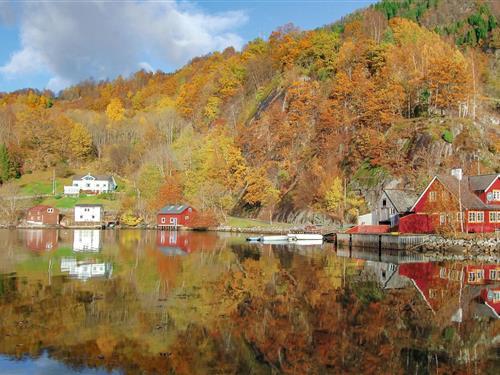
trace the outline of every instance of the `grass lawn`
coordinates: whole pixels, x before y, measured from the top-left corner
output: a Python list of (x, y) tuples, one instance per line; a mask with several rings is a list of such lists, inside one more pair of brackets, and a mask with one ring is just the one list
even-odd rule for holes
[[(117, 210), (120, 205), (118, 195), (114, 200), (106, 199), (96, 196), (67, 197), (62, 195), (64, 190), (64, 186), (71, 185), (72, 181), (71, 177), (68, 178), (56, 178), (56, 196), (52, 196), (43, 198), (36, 204), (43, 204), (53, 206), (62, 209), (72, 209), (77, 204), (102, 204), (105, 210)], [(52, 194), (52, 181), (53, 175), (52, 171), (38, 171), (33, 173), (24, 175), (20, 178), (12, 181), (20, 188), (20, 195), (25, 196), (31, 196), (35, 197), (41, 195), (47, 195)], [(124, 180), (117, 181), (119, 187), (117, 191), (125, 191), (127, 187)]]
[(79, 197), (61, 197), (58, 199), (55, 197), (48, 197), (44, 199), (41, 203), (42, 204), (53, 206), (57, 208), (68, 209), (74, 208), (75, 204), (102, 204), (105, 210), (108, 209), (115, 210), (119, 208), (120, 204), (117, 196), (115, 200), (104, 199), (97, 196), (81, 196)]
[(265, 228), (274, 227), (287, 228), (292, 227), (292, 224), (286, 223), (274, 222), (271, 224), (267, 221), (245, 218), (233, 217), (229, 216), (226, 224), (232, 227), (241, 228)]
[[(22, 177), (16, 180), (12, 181), (19, 186), (22, 195), (34, 195), (32, 196), (51, 194), (52, 192), (52, 181), (53, 175), (51, 171), (42, 171), (23, 175)], [(67, 185), (71, 183), (71, 178), (56, 178), (56, 193), (63, 193), (64, 185)]]

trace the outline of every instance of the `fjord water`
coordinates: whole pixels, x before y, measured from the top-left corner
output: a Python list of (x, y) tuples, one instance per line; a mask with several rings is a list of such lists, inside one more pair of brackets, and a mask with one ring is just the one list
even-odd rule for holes
[(331, 243), (318, 246), (246, 244), (243, 236), (211, 233), (116, 230), (0, 230), (0, 373), (18, 374), (73, 373), (96, 374), (107, 373), (246, 374), (289, 373), (299, 374), (312, 373), (495, 373), (498, 367), (500, 269), (497, 263), (430, 261), (422, 256), (392, 252), (375, 253), (365, 249), (335, 249)]

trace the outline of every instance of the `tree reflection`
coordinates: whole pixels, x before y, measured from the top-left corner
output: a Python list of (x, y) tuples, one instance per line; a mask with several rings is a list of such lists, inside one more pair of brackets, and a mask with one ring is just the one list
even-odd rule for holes
[[(21, 253), (4, 257), (11, 270), (0, 277), (0, 351), (20, 359), (26, 355), (37, 357), (47, 350), (50, 356), (75, 368), (83, 366), (122, 370), (129, 373), (173, 373), (177, 374), (234, 373), (460, 373), (493, 371), (497, 362), (493, 340), (499, 333), (498, 320), (484, 313), (483, 288), (499, 287), (494, 279), (485, 284), (467, 284), (464, 278), (457, 280), (455, 271), (474, 269), (486, 266), (450, 262), (394, 264), (343, 258), (328, 250), (299, 252), (284, 248), (233, 243), (231, 239), (211, 237), (182, 238), (191, 249), (188, 256), (167, 255), (159, 249), (156, 233), (147, 234), (137, 231), (120, 233), (117, 239), (106, 233), (99, 262), (113, 264), (113, 278), (89, 278), (84, 282), (55, 271), (47, 281), (48, 262), (68, 255), (62, 242), (58, 251), (26, 259)], [(452, 317), (460, 305), (463, 310), (462, 320), (454, 321)], [(32, 267), (34, 261), (44, 266)]]

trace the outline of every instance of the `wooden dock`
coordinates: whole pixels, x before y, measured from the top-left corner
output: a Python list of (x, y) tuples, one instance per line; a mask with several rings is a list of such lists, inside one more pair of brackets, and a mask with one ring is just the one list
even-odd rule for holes
[(395, 250), (407, 250), (412, 249), (432, 238), (430, 235), (404, 235), (382, 234), (342, 233), (337, 233), (336, 238), (337, 246), (340, 248), (344, 247), (349, 248), (366, 248), (382, 250), (382, 249)]

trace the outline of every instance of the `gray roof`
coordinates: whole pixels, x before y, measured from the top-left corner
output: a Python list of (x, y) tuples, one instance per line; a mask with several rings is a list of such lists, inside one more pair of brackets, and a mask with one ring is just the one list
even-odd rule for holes
[(499, 174), (491, 174), (487, 175), (470, 176), (469, 181), (470, 189), (474, 191), (485, 191), (495, 180), (497, 178), (500, 176)]
[(184, 204), (169, 204), (160, 209), (160, 214), (180, 214), (191, 206)]
[(394, 189), (384, 189), (385, 193), (394, 206), (398, 213), (409, 212), (411, 208), (414, 204), (418, 198), (418, 194), (415, 192), (410, 190)]
[(73, 180), (81, 180), (85, 177), (89, 175), (93, 177), (97, 180), (102, 181), (114, 181), (113, 176), (109, 175), (101, 175), (89, 173), (88, 174), (82, 175), (75, 175), (73, 178)]
[[(460, 189), (461, 201), (463, 206), (468, 209), (474, 209), (483, 210), (488, 209), (493, 207), (484, 204), (478, 196), (471, 191), (469, 187), (470, 185), (469, 181), (470, 177), (464, 176), (460, 184)], [(459, 181), (454, 177), (450, 175), (438, 175), (437, 178), (450, 193), (452, 193), (458, 200), (459, 185)], [(482, 177), (480, 176), (473, 176), (476, 177)]]

